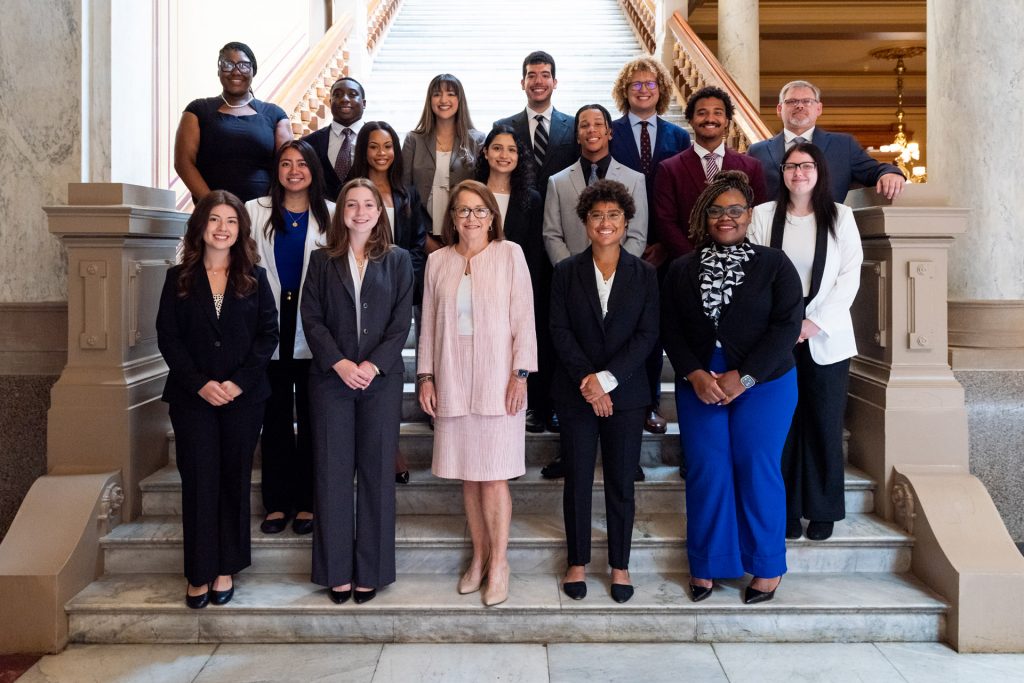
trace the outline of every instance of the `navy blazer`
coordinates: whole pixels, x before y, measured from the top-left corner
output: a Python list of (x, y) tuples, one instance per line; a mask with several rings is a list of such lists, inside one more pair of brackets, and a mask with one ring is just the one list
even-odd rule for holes
[[(865, 186), (874, 187), (882, 175), (893, 173), (903, 176), (902, 172), (894, 165), (880, 162), (871, 157), (850, 134), (832, 133), (816, 127), (813, 133), (813, 143), (821, 149), (828, 163), (834, 202), (843, 203), (853, 181)], [(777, 199), (781, 177), (781, 165), (785, 152), (785, 135), (782, 131), (771, 139), (755, 143), (746, 152), (760, 161), (763, 168), (769, 200)]]
[(586, 406), (579, 388), (584, 376), (607, 369), (616, 379), (619, 385), (609, 394), (615, 408), (628, 409), (649, 406), (653, 399), (645, 363), (658, 338), (659, 332), (659, 293), (656, 271), (654, 267), (622, 249), (609, 298), (607, 316), (603, 317), (597, 288), (592, 248), (558, 262), (552, 278), (550, 319), (552, 343), (560, 361), (556, 366), (551, 389), (553, 399), (564, 404)]
[(409, 252), (414, 273), (414, 287), (413, 304), (418, 305), (422, 302), (424, 270), (426, 261), (425, 246), (428, 225), (432, 225), (430, 217), (422, 205), (419, 194), (413, 185), (405, 187), (406, 193), (405, 198), (392, 192), (395, 220), (392, 227), (394, 243)]
[(324, 127), (317, 130), (302, 138), (302, 140), (310, 144), (320, 161), (323, 171), (326, 197), (329, 201), (336, 202), (345, 179), (339, 179), (328, 156), (328, 149), (331, 132), (331, 126), (328, 122)]
[(783, 251), (752, 244), (755, 254), (744, 266), (745, 280), (734, 292), (730, 303), (721, 313), (718, 330), (704, 312), (699, 282), (700, 261), (698, 249), (674, 260), (663, 284), (661, 340), (679, 381), (698, 368), (708, 370), (717, 339), (721, 343), (729, 367), (762, 383), (778, 378), (795, 365), (793, 349), (797, 342), (804, 314), (802, 285), (798, 274)]
[[(313, 357), (310, 376), (336, 376), (333, 366), (343, 358), (358, 363), (368, 359), (385, 375), (404, 372), (402, 353), (411, 325), (414, 276), (410, 253), (399, 247), (392, 247), (381, 260), (367, 262), (358, 302), (356, 298), (347, 256), (332, 259), (325, 248), (311, 254), (300, 307), (303, 329)], [(360, 306), (361, 335), (356, 322), (356, 305)], [(354, 391), (342, 383), (342, 392)]]
[[(549, 138), (543, 165), (537, 169), (535, 180), (535, 188), (539, 193), (543, 202), (546, 195), (548, 178), (578, 161), (580, 150), (574, 128), (574, 117), (553, 109), (551, 123), (548, 133)], [(494, 122), (494, 126), (505, 125), (512, 127), (527, 149), (532, 151), (533, 145), (526, 108), (518, 113)]]
[(225, 292), (220, 317), (218, 318), (205, 269), (198, 268), (186, 298), (178, 297), (177, 282), (182, 266), (176, 265), (167, 270), (156, 321), (158, 346), (169, 369), (162, 397), (164, 401), (192, 407), (213, 407), (197, 393), (210, 381), (233, 381), (243, 393), (228, 405), (257, 403), (269, 397), (271, 387), (265, 370), (278, 344), (279, 336), (277, 307), (264, 268), (256, 266), (251, 274), (257, 279), (257, 288), (245, 297), (237, 298), (229, 281)]

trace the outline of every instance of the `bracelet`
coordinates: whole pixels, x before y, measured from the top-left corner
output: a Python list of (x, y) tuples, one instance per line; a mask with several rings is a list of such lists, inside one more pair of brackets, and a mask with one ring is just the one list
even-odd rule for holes
[(421, 385), (427, 382), (433, 382), (434, 378), (433, 374), (426, 373), (417, 375), (416, 380), (417, 386)]

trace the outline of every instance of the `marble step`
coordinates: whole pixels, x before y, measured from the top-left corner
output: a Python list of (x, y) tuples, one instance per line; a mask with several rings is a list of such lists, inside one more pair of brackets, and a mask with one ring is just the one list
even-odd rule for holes
[[(460, 481), (437, 478), (432, 475), (427, 463), (410, 469), (410, 483), (396, 487), (396, 510), (399, 515), (412, 514), (442, 515), (463, 513), (463, 504)], [(646, 480), (635, 484), (637, 511), (644, 513), (685, 513), (685, 485), (674, 466), (645, 467)], [(544, 480), (540, 474), (541, 465), (530, 465), (523, 477), (510, 482), (513, 508), (537, 514), (562, 515), (562, 480)], [(175, 467), (168, 466), (140, 482), (142, 493), (142, 511), (144, 515), (181, 515), (181, 488), (180, 477)], [(875, 483), (858, 470), (849, 466), (846, 471), (845, 492), (846, 511), (851, 514), (873, 512)], [(261, 497), (262, 470), (256, 467), (253, 471), (250, 498), (253, 514), (265, 514)], [(599, 509), (603, 504), (603, 472), (599, 466), (595, 472), (594, 503)]]
[(686, 574), (633, 572), (636, 594), (630, 602), (621, 605), (611, 601), (607, 579), (594, 572), (588, 580), (588, 598), (575, 602), (561, 593), (558, 574), (512, 574), (508, 601), (496, 607), (483, 607), (480, 594), (458, 595), (455, 590), (456, 575), (404, 575), (366, 604), (331, 604), (324, 589), (309, 583), (306, 575), (264, 576), (246, 572), (236, 576), (236, 595), (229, 605), (190, 611), (183, 602), (184, 579), (172, 574), (106, 575), (90, 585), (66, 604), (72, 643), (415, 642), (840, 642), (937, 641), (945, 637), (947, 604), (910, 574), (792, 574), (785, 577), (774, 600), (756, 605), (743, 605), (740, 598), (745, 579), (723, 581), (709, 599), (693, 604), (685, 593)]
[[(787, 542), (787, 562), (791, 572), (811, 573), (846, 572), (909, 572), (913, 537), (869, 514), (854, 514), (837, 523), (833, 537), (821, 543), (800, 539)], [(396, 524), (396, 563), (398, 573), (457, 573), (471, 555), (471, 545), (464, 515), (399, 515)], [(105, 571), (111, 574), (157, 573), (182, 573), (182, 534), (179, 516), (145, 516), (136, 521), (120, 525), (102, 539)], [(565, 539), (561, 515), (522, 513), (513, 513), (508, 552), (511, 566), (519, 573), (530, 574), (563, 571), (565, 564)], [(685, 516), (675, 513), (641, 513), (635, 520), (629, 568), (637, 572), (669, 571), (682, 573), (688, 570), (685, 554)], [(259, 574), (310, 573), (312, 536), (297, 536), (289, 529), (277, 535), (263, 535), (259, 530), (260, 516), (252, 516), (252, 566), (246, 571)], [(592, 566), (596, 572), (606, 570), (606, 522), (602, 514), (595, 514), (592, 530)]]

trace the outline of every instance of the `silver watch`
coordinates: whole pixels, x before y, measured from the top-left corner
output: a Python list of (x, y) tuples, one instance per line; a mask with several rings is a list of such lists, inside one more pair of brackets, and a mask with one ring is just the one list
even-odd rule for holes
[(756, 380), (748, 374), (744, 374), (739, 379), (740, 383), (747, 389), (752, 388), (756, 384)]

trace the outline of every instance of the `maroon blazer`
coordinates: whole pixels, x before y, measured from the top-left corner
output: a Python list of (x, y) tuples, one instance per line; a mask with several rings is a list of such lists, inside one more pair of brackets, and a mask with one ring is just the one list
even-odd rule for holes
[[(667, 249), (669, 261), (691, 251), (693, 247), (688, 238), (690, 212), (707, 183), (703, 164), (692, 147), (661, 162), (655, 177), (653, 212), (658, 226), (660, 243)], [(768, 201), (761, 162), (754, 158), (726, 147), (722, 170), (740, 170), (747, 174), (754, 192), (755, 205)]]

